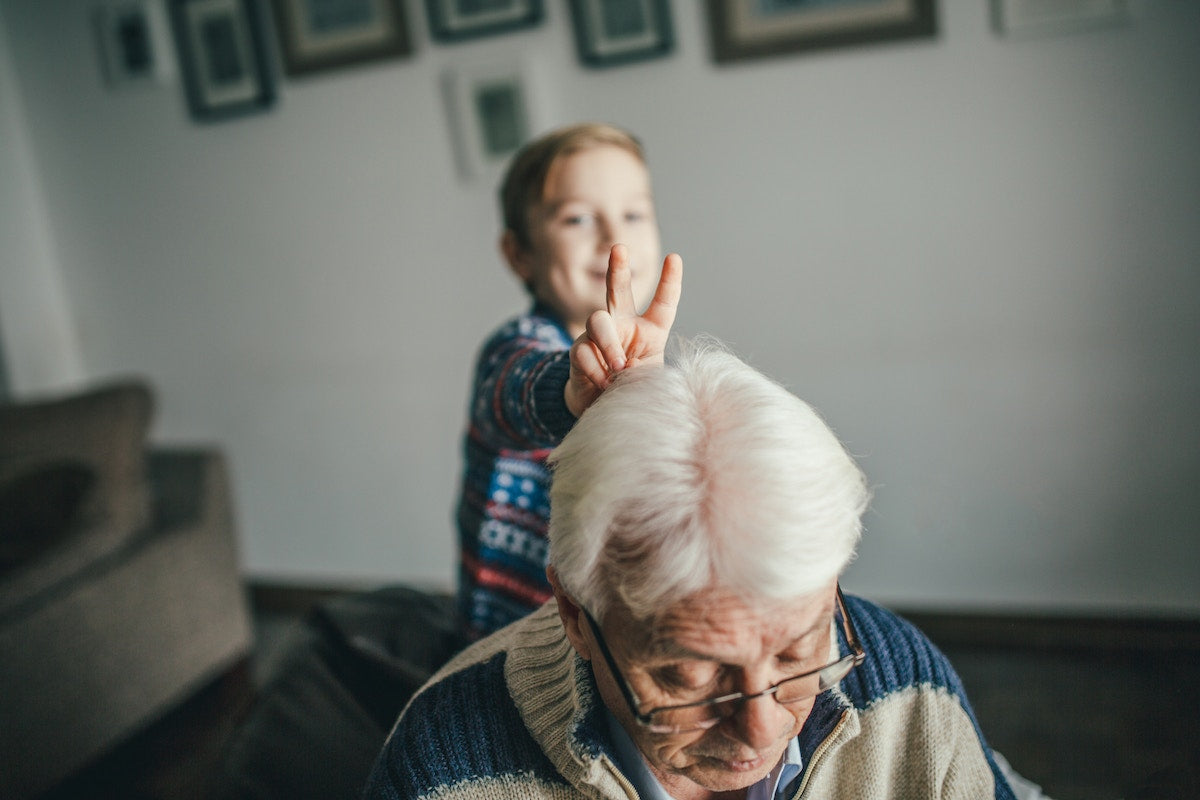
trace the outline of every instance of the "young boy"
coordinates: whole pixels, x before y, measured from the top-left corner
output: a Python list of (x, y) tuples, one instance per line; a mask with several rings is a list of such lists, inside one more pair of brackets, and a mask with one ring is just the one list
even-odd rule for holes
[(549, 473), (544, 460), (616, 371), (645, 362), (660, 362), (680, 294), (682, 263), (677, 255), (667, 256), (659, 276), (660, 243), (648, 173), (640, 143), (629, 133), (609, 125), (586, 124), (557, 130), (527, 145), (511, 162), (500, 191), (505, 230), (499, 246), (510, 268), (524, 283), (533, 300), (531, 311), (503, 325), (484, 343), (478, 358), (464, 444), (465, 466), (457, 514), (460, 545), (459, 607), (469, 638), (478, 638), (528, 613), (552, 596), (546, 578)]

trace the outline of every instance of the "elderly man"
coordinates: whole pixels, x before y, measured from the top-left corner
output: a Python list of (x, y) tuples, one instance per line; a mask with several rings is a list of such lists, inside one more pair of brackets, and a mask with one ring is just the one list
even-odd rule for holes
[(620, 373), (554, 452), (549, 576), (555, 600), (455, 657), (416, 695), (398, 721), (367, 785), (370, 798), (932, 798), (1011, 798), (1010, 789), (979, 732), (957, 676), (941, 654), (914, 628), (877, 606), (841, 593), (837, 579), (854, 554), (868, 492), (861, 471), (810, 407), (718, 346), (693, 345), (669, 366), (649, 366)]

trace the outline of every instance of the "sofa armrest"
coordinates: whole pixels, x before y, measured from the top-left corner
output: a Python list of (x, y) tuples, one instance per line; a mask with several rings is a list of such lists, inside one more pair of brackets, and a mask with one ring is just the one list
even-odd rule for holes
[(228, 483), (228, 467), (222, 453), (214, 447), (200, 446), (156, 447), (147, 453), (147, 478), (150, 486), (152, 527), (161, 530), (196, 524), (211, 524), (219, 521), (231, 525), (230, 489)]
[(236, 534), (225, 459), (216, 447), (156, 448), (148, 452), (148, 476), (154, 523), (21, 610), (0, 620), (0, 797), (23, 799), (37, 796), (150, 723), (249, 652), (252, 641), (250, 618), (238, 563)]

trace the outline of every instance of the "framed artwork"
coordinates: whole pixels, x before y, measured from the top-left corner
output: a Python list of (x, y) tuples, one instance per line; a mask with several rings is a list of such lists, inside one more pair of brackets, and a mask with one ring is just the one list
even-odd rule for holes
[(673, 50), (674, 39), (667, 0), (570, 0), (579, 59), (588, 66), (608, 66), (662, 56)]
[(408, 24), (401, 0), (272, 0), (285, 70), (288, 75), (298, 75), (378, 60), (402, 57), (413, 53)]
[(821, 49), (936, 35), (935, 0), (706, 0), (713, 54), (717, 63)]
[(535, 26), (541, 22), (543, 15), (543, 0), (425, 0), (432, 36), (439, 41), (450, 42)]
[(1015, 36), (1049, 35), (1125, 23), (1128, 19), (1128, 5), (1126, 0), (1073, 0), (1067, 3), (1060, 0), (993, 0), (992, 8), (994, 26), (1000, 34)]
[(105, 81), (112, 87), (123, 87), (169, 82), (174, 75), (169, 50), (169, 35), (161, 6), (149, 0), (121, 0), (98, 7), (94, 19)]
[(264, 110), (272, 105), (276, 99), (275, 81), (268, 59), (261, 11), (256, 0), (170, 0), (171, 19), (190, 112), (196, 120), (214, 121)]
[(537, 127), (534, 98), (528, 71), (520, 61), (453, 69), (444, 75), (444, 87), (456, 151), (456, 158), (461, 175), (468, 180), (485, 179), (497, 177), (510, 158), (531, 136)]

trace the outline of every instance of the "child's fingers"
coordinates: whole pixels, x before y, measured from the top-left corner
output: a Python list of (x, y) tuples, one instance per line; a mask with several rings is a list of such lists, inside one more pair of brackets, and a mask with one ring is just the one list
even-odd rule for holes
[(595, 386), (602, 389), (608, 386), (609, 379), (605, 363), (601, 358), (595, 344), (584, 335), (580, 337), (572, 347), (570, 356), (572, 368)]
[(682, 289), (683, 261), (678, 254), (672, 253), (666, 257), (655, 294), (642, 318), (660, 327), (668, 329), (673, 325)]
[(632, 290), (632, 275), (629, 266), (627, 248), (622, 244), (614, 244), (610, 251), (608, 269), (606, 275), (607, 299), (607, 309), (611, 314), (631, 316), (636, 314), (636, 307)]
[(625, 367), (625, 350), (615, 321), (612, 314), (606, 311), (594, 311), (588, 318), (586, 322), (586, 332), (594, 348), (598, 350), (600, 357), (607, 363), (609, 372), (615, 373)]

